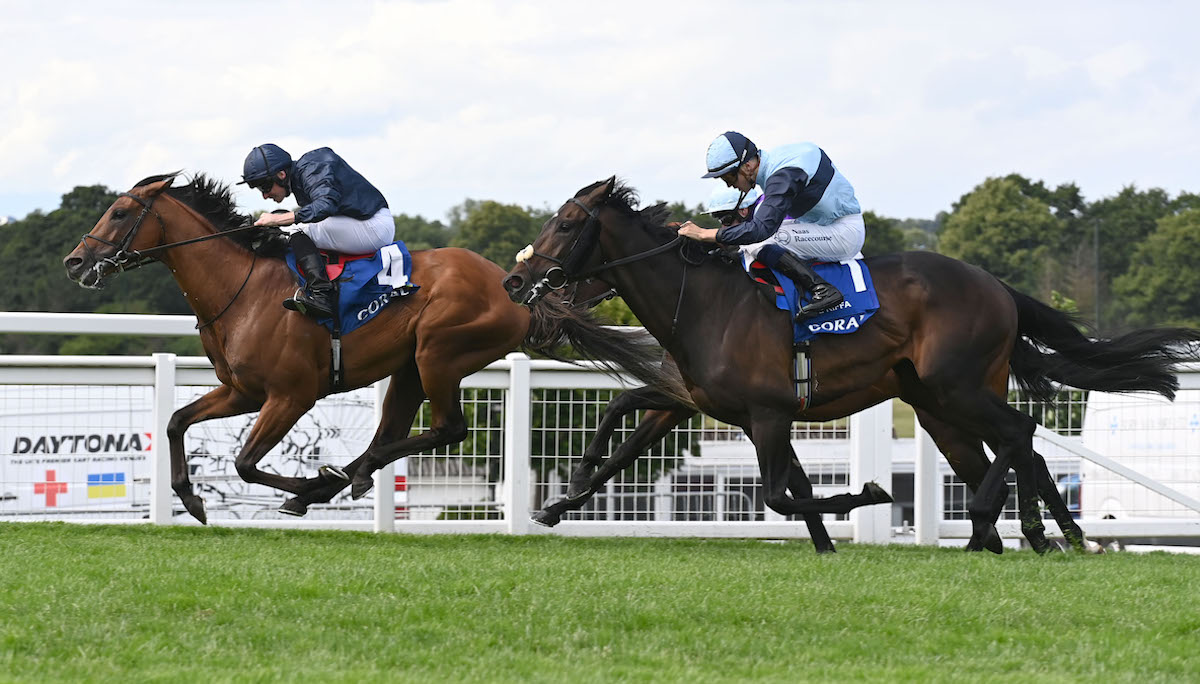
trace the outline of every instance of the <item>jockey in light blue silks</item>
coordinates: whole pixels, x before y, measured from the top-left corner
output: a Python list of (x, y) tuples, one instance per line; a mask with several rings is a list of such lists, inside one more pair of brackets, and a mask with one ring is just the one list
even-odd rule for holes
[(289, 245), (295, 254), (297, 267), (306, 281), (306, 287), (284, 302), (285, 307), (316, 318), (333, 318), (335, 305), (332, 286), (325, 269), (325, 261), (317, 248), (349, 254), (371, 253), (394, 241), (395, 224), (383, 194), (328, 147), (312, 150), (294, 161), (286, 151), (274, 144), (264, 144), (254, 148), (245, 159), (242, 182), (261, 192), (264, 198), (280, 203), (290, 194), (294, 194), (299, 207), (293, 212), (263, 214), (254, 224), (260, 226), (296, 226), (289, 239)]
[(679, 234), (696, 240), (751, 246), (748, 251), (760, 261), (784, 273), (813, 296), (797, 315), (798, 321), (843, 302), (842, 294), (814, 272), (809, 262), (814, 260), (835, 262), (858, 257), (865, 238), (865, 229), (860, 206), (850, 183), (834, 166), (824, 151), (812, 143), (793, 144), (762, 151), (740, 133), (731, 131), (718, 136), (708, 147), (706, 178), (719, 178), (728, 186), (746, 194), (757, 186), (763, 187), (763, 198), (748, 220), (714, 230), (701, 228), (688, 221), (679, 227)]
[(728, 227), (742, 223), (752, 217), (754, 206), (762, 194), (757, 188), (753, 188), (747, 193), (743, 194), (737, 188), (715, 188), (705, 204), (706, 213), (712, 216), (719, 221), (722, 227)]

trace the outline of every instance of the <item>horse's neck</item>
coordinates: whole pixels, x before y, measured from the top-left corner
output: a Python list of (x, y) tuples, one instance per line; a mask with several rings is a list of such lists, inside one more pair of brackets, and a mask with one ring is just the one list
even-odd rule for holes
[[(252, 267), (255, 272), (267, 270), (271, 260), (256, 258), (251, 252), (236, 245), (226, 238), (214, 238), (169, 250), (161, 260), (167, 265), (194, 314), (201, 323), (209, 321), (219, 314), (237, 297), (249, 295), (241, 290), (250, 277)], [(177, 237), (176, 241), (191, 237)]]
[[(712, 335), (712, 326), (726, 327), (736, 308), (754, 298), (755, 294), (748, 279), (732, 277), (731, 271), (705, 261), (698, 265), (685, 265), (677, 250), (670, 250), (662, 254), (614, 269), (613, 284), (636, 317), (661, 344), (674, 354), (681, 351), (679, 340), (698, 334)], [(653, 243), (634, 246), (612, 247), (625, 252), (619, 255), (608, 252), (611, 261), (654, 248)]]

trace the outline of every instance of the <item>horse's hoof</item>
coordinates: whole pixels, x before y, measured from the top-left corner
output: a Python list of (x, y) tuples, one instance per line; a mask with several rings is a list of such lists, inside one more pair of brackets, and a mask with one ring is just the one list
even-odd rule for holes
[(982, 548), (987, 550), (997, 555), (1002, 555), (1003, 551), (1003, 541), (994, 525), (992, 525), (986, 534), (982, 546)]
[(308, 512), (308, 506), (299, 502), (298, 498), (294, 497), (285, 501), (278, 509), (278, 512), (287, 515), (297, 517), (302, 517)]
[(836, 548), (831, 544), (829, 547), (825, 548), (818, 547), (815, 549), (817, 554), (822, 555), (836, 554)]
[(318, 468), (318, 475), (324, 480), (328, 482), (340, 481), (341, 482), (349, 482), (351, 478), (343, 469), (335, 465), (324, 464)]
[(874, 482), (868, 482), (863, 485), (862, 495), (868, 498), (871, 504), (890, 503), (894, 500), (881, 486)]
[(192, 495), (183, 499), (184, 505), (189, 514), (190, 514), (203, 525), (207, 525), (207, 519), (204, 499), (198, 496)]
[(373, 487), (373, 479), (369, 477), (354, 477), (351, 487), (351, 495), (352, 499), (357, 500), (365, 496)]
[(1100, 544), (1085, 538), (1082, 541), (1083, 551), (1092, 554), (1101, 555), (1106, 553), (1105, 547)]
[(543, 509), (533, 513), (530, 517), (531, 521), (537, 524), (548, 528), (556, 526), (561, 520), (561, 515)]

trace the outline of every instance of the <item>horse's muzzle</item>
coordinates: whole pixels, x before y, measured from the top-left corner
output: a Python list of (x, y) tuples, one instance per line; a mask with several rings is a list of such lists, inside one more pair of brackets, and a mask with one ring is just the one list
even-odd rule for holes
[(68, 278), (85, 288), (96, 289), (101, 288), (102, 275), (96, 267), (95, 263), (90, 260), (80, 256), (75, 256), (73, 252), (65, 258), (63, 262)]
[(524, 277), (518, 274), (510, 274), (502, 281), (503, 285), (511, 300), (521, 304), (525, 294), (526, 285)]

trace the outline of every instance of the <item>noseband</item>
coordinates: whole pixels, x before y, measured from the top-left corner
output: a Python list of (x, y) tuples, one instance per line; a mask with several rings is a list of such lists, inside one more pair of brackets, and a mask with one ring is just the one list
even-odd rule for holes
[[(126, 197), (141, 205), (142, 209), (131, 227), (122, 238), (119, 243), (89, 234), (83, 236), (80, 241), (94, 262), (92, 269), (100, 280), (109, 270), (122, 271), (133, 270), (155, 259), (144, 252), (128, 249), (148, 213), (152, 213), (159, 222), (163, 240), (165, 241), (165, 223), (157, 211), (153, 211), (153, 204), (157, 197), (152, 197), (149, 201), (125, 191), (118, 197)], [(114, 248), (113, 254), (99, 259), (88, 243), (89, 239)]]

